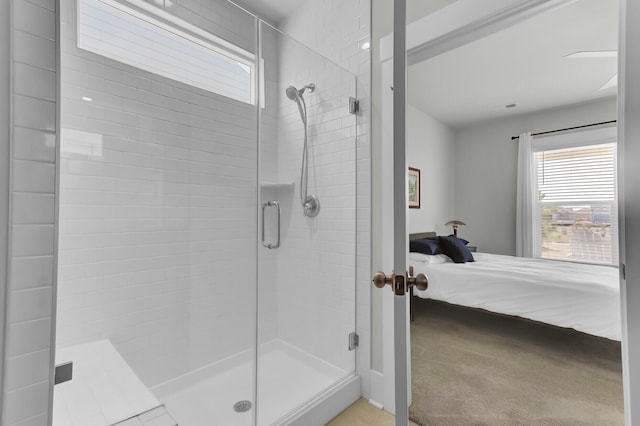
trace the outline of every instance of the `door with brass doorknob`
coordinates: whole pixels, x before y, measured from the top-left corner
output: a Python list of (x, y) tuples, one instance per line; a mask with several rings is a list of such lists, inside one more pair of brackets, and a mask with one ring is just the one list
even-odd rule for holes
[(407, 293), (411, 288), (415, 287), (420, 290), (425, 291), (428, 287), (428, 279), (425, 274), (421, 273), (414, 277), (413, 267), (411, 266), (405, 277), (401, 275), (396, 275), (393, 271), (391, 275), (387, 275), (383, 272), (379, 271), (374, 274), (372, 281), (377, 288), (383, 288), (387, 285), (390, 285), (395, 295), (401, 296)]

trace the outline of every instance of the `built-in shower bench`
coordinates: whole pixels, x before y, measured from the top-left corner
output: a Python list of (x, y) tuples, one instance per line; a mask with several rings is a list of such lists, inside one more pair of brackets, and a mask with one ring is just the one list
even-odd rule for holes
[(54, 393), (54, 405), (53, 426), (176, 426), (177, 424), (158, 400), (142, 382), (108, 339), (94, 342), (62, 348), (56, 350), (56, 365), (71, 361), (73, 365), (73, 376), (72, 380), (56, 385)]

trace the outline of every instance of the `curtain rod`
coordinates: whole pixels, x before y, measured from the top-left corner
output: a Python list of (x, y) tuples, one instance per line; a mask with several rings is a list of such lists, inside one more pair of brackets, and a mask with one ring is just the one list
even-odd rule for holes
[[(612, 120), (610, 121), (602, 122), (584, 125), (555, 130), (535, 133), (532, 134), (532, 136), (536, 136), (553, 133), (584, 128), (595, 126), (597, 126), (607, 124), (617, 123), (617, 120)], [(513, 136), (512, 135), (511, 140), (518, 140), (520, 136)]]

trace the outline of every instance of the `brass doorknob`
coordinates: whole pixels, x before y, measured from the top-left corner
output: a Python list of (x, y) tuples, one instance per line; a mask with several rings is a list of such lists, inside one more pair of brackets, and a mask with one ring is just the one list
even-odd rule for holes
[(413, 266), (410, 266), (407, 278), (407, 282), (409, 287), (415, 287), (422, 291), (426, 290), (428, 287), (428, 279), (425, 274), (421, 273), (416, 277), (414, 277), (414, 270)]
[(425, 274), (421, 273), (415, 277), (415, 287), (420, 290), (423, 291), (427, 290), (428, 286), (428, 279)]
[(393, 281), (393, 277), (392, 276), (388, 276), (383, 272), (379, 271), (374, 274), (372, 281), (374, 285), (378, 288), (382, 288), (387, 284), (391, 285)]

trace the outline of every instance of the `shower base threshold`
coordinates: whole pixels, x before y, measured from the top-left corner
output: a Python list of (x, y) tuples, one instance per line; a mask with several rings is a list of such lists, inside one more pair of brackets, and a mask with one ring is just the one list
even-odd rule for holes
[[(152, 388), (153, 393), (165, 406), (180, 426), (198, 426), (209, 424), (251, 426), (256, 408), (253, 380), (253, 351), (246, 351), (181, 377)], [(257, 425), (262, 426), (296, 423), (296, 419), (304, 417), (304, 411), (313, 407), (320, 400), (328, 398), (331, 391), (339, 388), (341, 384), (354, 378), (345, 371), (323, 361), (280, 340), (274, 340), (260, 346), (258, 390)], [(348, 406), (352, 401), (338, 401), (339, 409)], [(247, 408), (241, 411), (234, 410), (234, 406)], [(359, 396), (359, 381), (356, 394), (352, 399)]]

